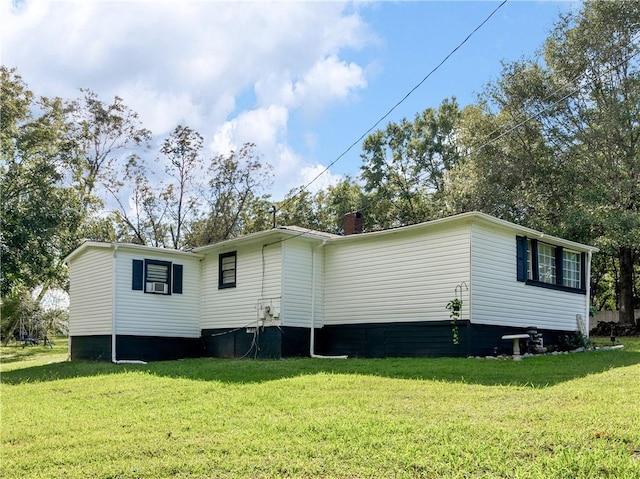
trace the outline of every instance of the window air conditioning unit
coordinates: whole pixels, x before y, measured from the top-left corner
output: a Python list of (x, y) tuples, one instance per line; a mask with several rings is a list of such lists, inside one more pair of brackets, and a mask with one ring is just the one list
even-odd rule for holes
[(168, 284), (160, 282), (147, 282), (147, 292), (163, 294), (167, 294), (168, 292)]

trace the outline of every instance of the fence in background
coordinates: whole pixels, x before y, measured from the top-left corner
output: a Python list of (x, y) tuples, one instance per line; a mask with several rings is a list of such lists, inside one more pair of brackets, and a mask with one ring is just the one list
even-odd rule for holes
[[(589, 317), (589, 330), (593, 329), (597, 324), (599, 322), (619, 322), (619, 311), (598, 311), (594, 317)], [(637, 321), (640, 316), (640, 310), (635, 310), (635, 317)]]

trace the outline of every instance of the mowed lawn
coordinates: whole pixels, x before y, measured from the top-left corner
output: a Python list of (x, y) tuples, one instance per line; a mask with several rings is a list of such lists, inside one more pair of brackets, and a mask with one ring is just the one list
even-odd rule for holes
[[(54, 349), (15, 346), (2, 349), (0, 478), (273, 478), (277, 477), (332, 478), (630, 478), (640, 478), (640, 338), (620, 338), (625, 350), (602, 351), (530, 358), (522, 361), (462, 359), (296, 359), (276, 361), (200, 359), (133, 365), (66, 361), (65, 341), (57, 341)], [(605, 346), (608, 337), (595, 341)]]

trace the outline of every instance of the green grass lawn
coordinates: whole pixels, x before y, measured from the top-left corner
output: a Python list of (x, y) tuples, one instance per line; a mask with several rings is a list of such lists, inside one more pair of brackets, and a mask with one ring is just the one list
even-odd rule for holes
[[(55, 347), (1, 348), (1, 478), (207, 478), (214, 477), (429, 478), (640, 478), (640, 338), (619, 338), (626, 349), (529, 358), (522, 361), (461, 359), (298, 359), (275, 361), (196, 359), (135, 365), (66, 361), (66, 341), (55, 340)], [(595, 339), (596, 344), (607, 345), (608, 338)]]

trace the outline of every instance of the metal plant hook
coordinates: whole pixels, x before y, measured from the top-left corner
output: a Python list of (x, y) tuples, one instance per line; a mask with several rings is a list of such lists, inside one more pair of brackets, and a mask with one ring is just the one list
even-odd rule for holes
[(463, 287), (464, 285), (465, 290), (468, 291), (468, 287), (467, 283), (463, 281), (457, 285), (456, 284), (455, 291), (455, 296), (457, 300), (458, 298), (458, 291), (460, 294), (460, 298), (458, 299), (462, 300)]

